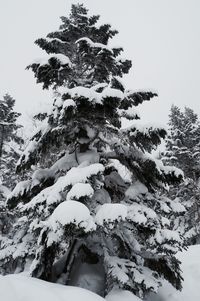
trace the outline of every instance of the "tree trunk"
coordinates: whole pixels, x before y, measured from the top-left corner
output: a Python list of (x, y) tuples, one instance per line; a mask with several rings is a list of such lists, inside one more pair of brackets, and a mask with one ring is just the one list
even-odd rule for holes
[(103, 297), (105, 296), (105, 292), (106, 282), (105, 272), (102, 258), (97, 255), (96, 253), (92, 253), (87, 247), (83, 245), (79, 245), (78, 251), (73, 258), (72, 264), (70, 268), (70, 273), (68, 277), (68, 282), (65, 284), (72, 286), (80, 287), (92, 291), (97, 294)]

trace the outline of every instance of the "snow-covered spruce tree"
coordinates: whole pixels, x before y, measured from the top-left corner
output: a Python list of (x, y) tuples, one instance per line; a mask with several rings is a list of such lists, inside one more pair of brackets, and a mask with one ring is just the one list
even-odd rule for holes
[[(151, 150), (157, 146), (166, 135), (166, 131), (162, 128), (141, 123), (135, 108), (144, 101), (148, 101), (157, 95), (151, 92), (137, 92), (126, 90), (119, 78), (129, 71), (132, 62), (121, 58), (122, 48), (110, 48), (108, 42), (117, 32), (108, 24), (97, 26), (98, 16), (89, 16), (87, 10), (81, 5), (73, 5), (69, 17), (61, 17), (62, 23), (58, 31), (48, 34), (47, 38), (35, 41), (48, 54), (44, 58), (35, 62), (28, 67), (34, 72), (37, 82), (42, 83), (44, 88), (54, 87), (55, 95), (52, 111), (43, 121), (43, 125), (31, 139), (18, 165), (18, 171), (24, 171), (34, 165), (35, 170), (31, 179), (18, 184), (8, 199), (8, 206), (20, 212), (21, 216), (13, 229), (12, 237), (5, 240), (0, 255), (2, 272), (6, 273), (9, 267), (18, 272), (29, 269), (31, 275), (46, 280), (85, 287), (103, 295), (115, 287), (129, 290), (141, 297), (150, 291), (156, 291), (163, 277), (169, 280), (177, 289), (181, 289), (181, 275), (178, 262), (174, 255), (182, 246), (182, 239), (176, 232), (171, 230), (168, 217), (179, 204), (159, 196), (156, 191), (165, 185), (179, 182), (183, 177), (177, 168), (163, 165), (161, 161), (155, 161), (150, 154)], [(121, 129), (121, 117), (134, 121), (130, 127)]]
[(14, 109), (15, 101), (9, 94), (5, 94), (0, 102), (0, 182), (8, 188), (12, 189), (16, 184), (16, 179), (15, 172), (16, 164), (20, 156), (20, 150), (23, 143), (23, 139), (19, 136), (19, 130), (22, 126), (17, 123), (17, 119), (21, 114), (16, 112)]
[(180, 198), (181, 202), (187, 209), (186, 213), (183, 217), (176, 219), (175, 224), (184, 235), (185, 239), (194, 244), (199, 239), (200, 233), (200, 189), (199, 185), (200, 167), (200, 123), (198, 117), (191, 108), (185, 107), (183, 113), (178, 107), (173, 105), (169, 117), (169, 134), (167, 139), (165, 155), (163, 161), (174, 165), (183, 170), (185, 177), (184, 183), (176, 187), (172, 187), (169, 192), (170, 197), (175, 198)]
[(165, 160), (169, 162), (174, 164), (184, 171), (185, 177), (190, 178), (196, 181), (199, 178), (200, 172), (200, 124), (198, 119), (198, 115), (189, 107), (185, 107), (184, 113), (183, 111), (182, 113), (179, 107), (173, 105), (170, 112), (169, 117), (169, 134), (166, 145), (167, 150), (165, 154), (166, 156)]
[(20, 156), (20, 148), (23, 142), (22, 138), (19, 136), (18, 131), (21, 125), (17, 124), (17, 119), (21, 114), (14, 111), (15, 100), (8, 94), (5, 94), (0, 102), (0, 241), (1, 239), (1, 235), (6, 235), (9, 230), (13, 216), (6, 208), (5, 203), (7, 195), (10, 193), (10, 189), (13, 189), (16, 184), (16, 179), (17, 179), (15, 170), (17, 161)]

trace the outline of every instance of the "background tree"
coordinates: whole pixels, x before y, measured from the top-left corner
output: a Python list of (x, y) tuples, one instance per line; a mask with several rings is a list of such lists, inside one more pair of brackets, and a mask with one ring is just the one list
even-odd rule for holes
[[(157, 190), (168, 184), (177, 183), (182, 179), (182, 173), (174, 167), (164, 166), (161, 161), (153, 159), (149, 152), (159, 145), (166, 134), (165, 130), (154, 125), (150, 126), (141, 122), (135, 108), (144, 101), (148, 101), (157, 94), (150, 92), (126, 90), (120, 79), (131, 68), (131, 62), (120, 57), (123, 48), (110, 48), (108, 41), (118, 33), (107, 24), (97, 26), (98, 16), (89, 16), (86, 8), (82, 5), (73, 5), (69, 17), (61, 17), (62, 23), (58, 31), (48, 34), (46, 38), (35, 41), (47, 53), (46, 57), (31, 64), (28, 68), (32, 70), (37, 80), (45, 89), (52, 87), (56, 91), (51, 113), (42, 117), (42, 125), (31, 139), (18, 164), (18, 171), (25, 171), (32, 166), (35, 170), (31, 178), (16, 185), (8, 201), (9, 208), (14, 208), (21, 216), (7, 240), (4, 241), (0, 252), (1, 272), (6, 273), (12, 271), (22, 271), (30, 267), (29, 271), (32, 276), (47, 280), (84, 287), (93, 290), (102, 295), (116, 287), (129, 290), (140, 296), (150, 291), (157, 291), (163, 277), (169, 280), (177, 289), (181, 289), (181, 277), (178, 260), (173, 255), (182, 248), (182, 239), (178, 233), (170, 229), (169, 217), (179, 204), (158, 195)], [(130, 127), (121, 129), (121, 117), (134, 121)]]
[(0, 179), (3, 185), (4, 185), (8, 188), (13, 188), (16, 184), (15, 176), (15, 172), (16, 164), (20, 156), (20, 151), (23, 141), (19, 133), (19, 129), (23, 126), (17, 123), (17, 119), (21, 114), (16, 112), (14, 109), (15, 101), (9, 94), (5, 94), (0, 102)]
[(19, 134), (19, 130), (22, 126), (17, 123), (17, 119), (21, 114), (14, 111), (15, 100), (8, 94), (5, 94), (0, 102), (0, 246), (5, 236), (7, 236), (12, 224), (14, 221), (14, 216), (12, 212), (6, 208), (5, 202), (8, 195), (11, 191), (10, 191), (16, 184), (17, 177), (15, 172), (17, 160), (19, 159), (20, 155), (20, 151), (23, 141)]
[(169, 194), (172, 198), (179, 197), (183, 205), (188, 208), (187, 213), (180, 219), (176, 220), (176, 225), (184, 234), (185, 238), (189, 240), (191, 244), (194, 243), (199, 239), (200, 231), (200, 201), (199, 203), (200, 195), (199, 185), (200, 167), (200, 125), (198, 117), (191, 108), (185, 107), (183, 112), (176, 106), (172, 106), (169, 118), (169, 134), (166, 145), (166, 149), (164, 161), (174, 165), (183, 170), (185, 177), (185, 181), (178, 187), (171, 189)]

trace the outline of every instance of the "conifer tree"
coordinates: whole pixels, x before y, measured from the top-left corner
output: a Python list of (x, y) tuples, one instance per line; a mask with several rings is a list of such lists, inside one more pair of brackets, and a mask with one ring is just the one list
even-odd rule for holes
[[(19, 136), (19, 130), (22, 126), (16, 123), (18, 118), (21, 114), (14, 111), (15, 100), (8, 94), (5, 94), (0, 102), (0, 180), (4, 186), (10, 189), (14, 187), (16, 183), (15, 178), (15, 170), (16, 164), (20, 156), (20, 148), (23, 143), (23, 139)], [(5, 189), (4, 192), (5, 194)]]
[(185, 181), (178, 187), (173, 187), (168, 194), (173, 198), (180, 198), (182, 204), (188, 209), (184, 216), (176, 220), (175, 224), (184, 235), (186, 240), (190, 243), (194, 243), (199, 239), (200, 233), (200, 191), (199, 187), (200, 167), (200, 123), (198, 117), (191, 108), (185, 107), (183, 113), (178, 107), (173, 105), (169, 117), (169, 133), (166, 145), (165, 157), (162, 158), (166, 163), (172, 164), (183, 170), (185, 177)]
[(199, 178), (200, 166), (198, 163), (200, 158), (200, 126), (199, 122), (198, 117), (191, 108), (186, 107), (183, 113), (178, 107), (173, 105), (169, 116), (169, 136), (167, 140), (167, 149), (166, 156), (170, 163), (175, 163), (178, 167), (184, 171), (185, 177), (193, 179), (195, 181)]
[[(32, 70), (38, 83), (42, 83), (44, 89), (54, 88), (55, 97), (51, 113), (44, 117), (42, 125), (31, 139), (21, 158), (17, 168), (25, 173), (31, 166), (34, 171), (31, 178), (17, 184), (8, 201), (9, 208), (17, 211), (22, 216), (15, 225), (9, 238), (3, 242), (3, 247), (0, 253), (1, 271), (4, 273), (28, 270), (32, 276), (50, 281), (57, 281), (64, 284), (77, 285), (93, 290), (102, 295), (116, 287), (129, 290), (141, 297), (150, 291), (157, 291), (163, 277), (168, 279), (177, 289), (181, 289), (181, 275), (178, 260), (173, 255), (182, 248), (182, 237), (171, 229), (169, 217), (179, 204), (159, 195), (157, 191), (169, 184), (178, 183), (182, 180), (182, 174), (177, 168), (163, 165), (161, 161), (153, 159), (150, 153), (152, 149), (157, 147), (166, 135), (165, 129), (152, 125), (147, 125), (140, 121), (135, 107), (146, 101), (151, 100), (157, 94), (150, 92), (127, 90), (119, 79), (131, 69), (131, 61), (121, 59), (122, 48), (110, 48), (109, 41), (118, 33), (107, 24), (97, 26), (98, 16), (90, 16), (84, 5), (73, 5), (69, 17), (61, 17), (62, 23), (58, 31), (48, 34), (46, 38), (39, 39), (35, 42), (48, 54), (42, 59), (34, 62), (27, 68)], [(133, 120), (132, 126), (121, 129), (121, 117)]]
[(20, 156), (20, 149), (23, 141), (18, 132), (22, 125), (17, 124), (17, 119), (21, 114), (14, 111), (15, 100), (8, 94), (5, 94), (0, 102), (0, 246), (4, 236), (7, 235), (11, 227), (12, 222), (14, 222), (14, 218), (13, 213), (8, 210), (5, 202), (7, 197), (11, 190), (16, 184), (17, 179), (15, 170), (17, 161)]

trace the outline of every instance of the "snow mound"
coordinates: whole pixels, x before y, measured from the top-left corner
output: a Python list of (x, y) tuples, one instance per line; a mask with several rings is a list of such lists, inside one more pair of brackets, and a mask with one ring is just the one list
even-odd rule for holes
[(21, 301), (25, 300), (30, 301), (39, 301), (43, 300), (54, 301), (68, 301), (72, 300), (77, 301), (106, 301), (103, 298), (87, 290), (81, 288), (56, 284), (49, 283), (41, 280), (20, 275), (10, 275), (8, 276), (0, 276), (0, 295), (2, 301)]

